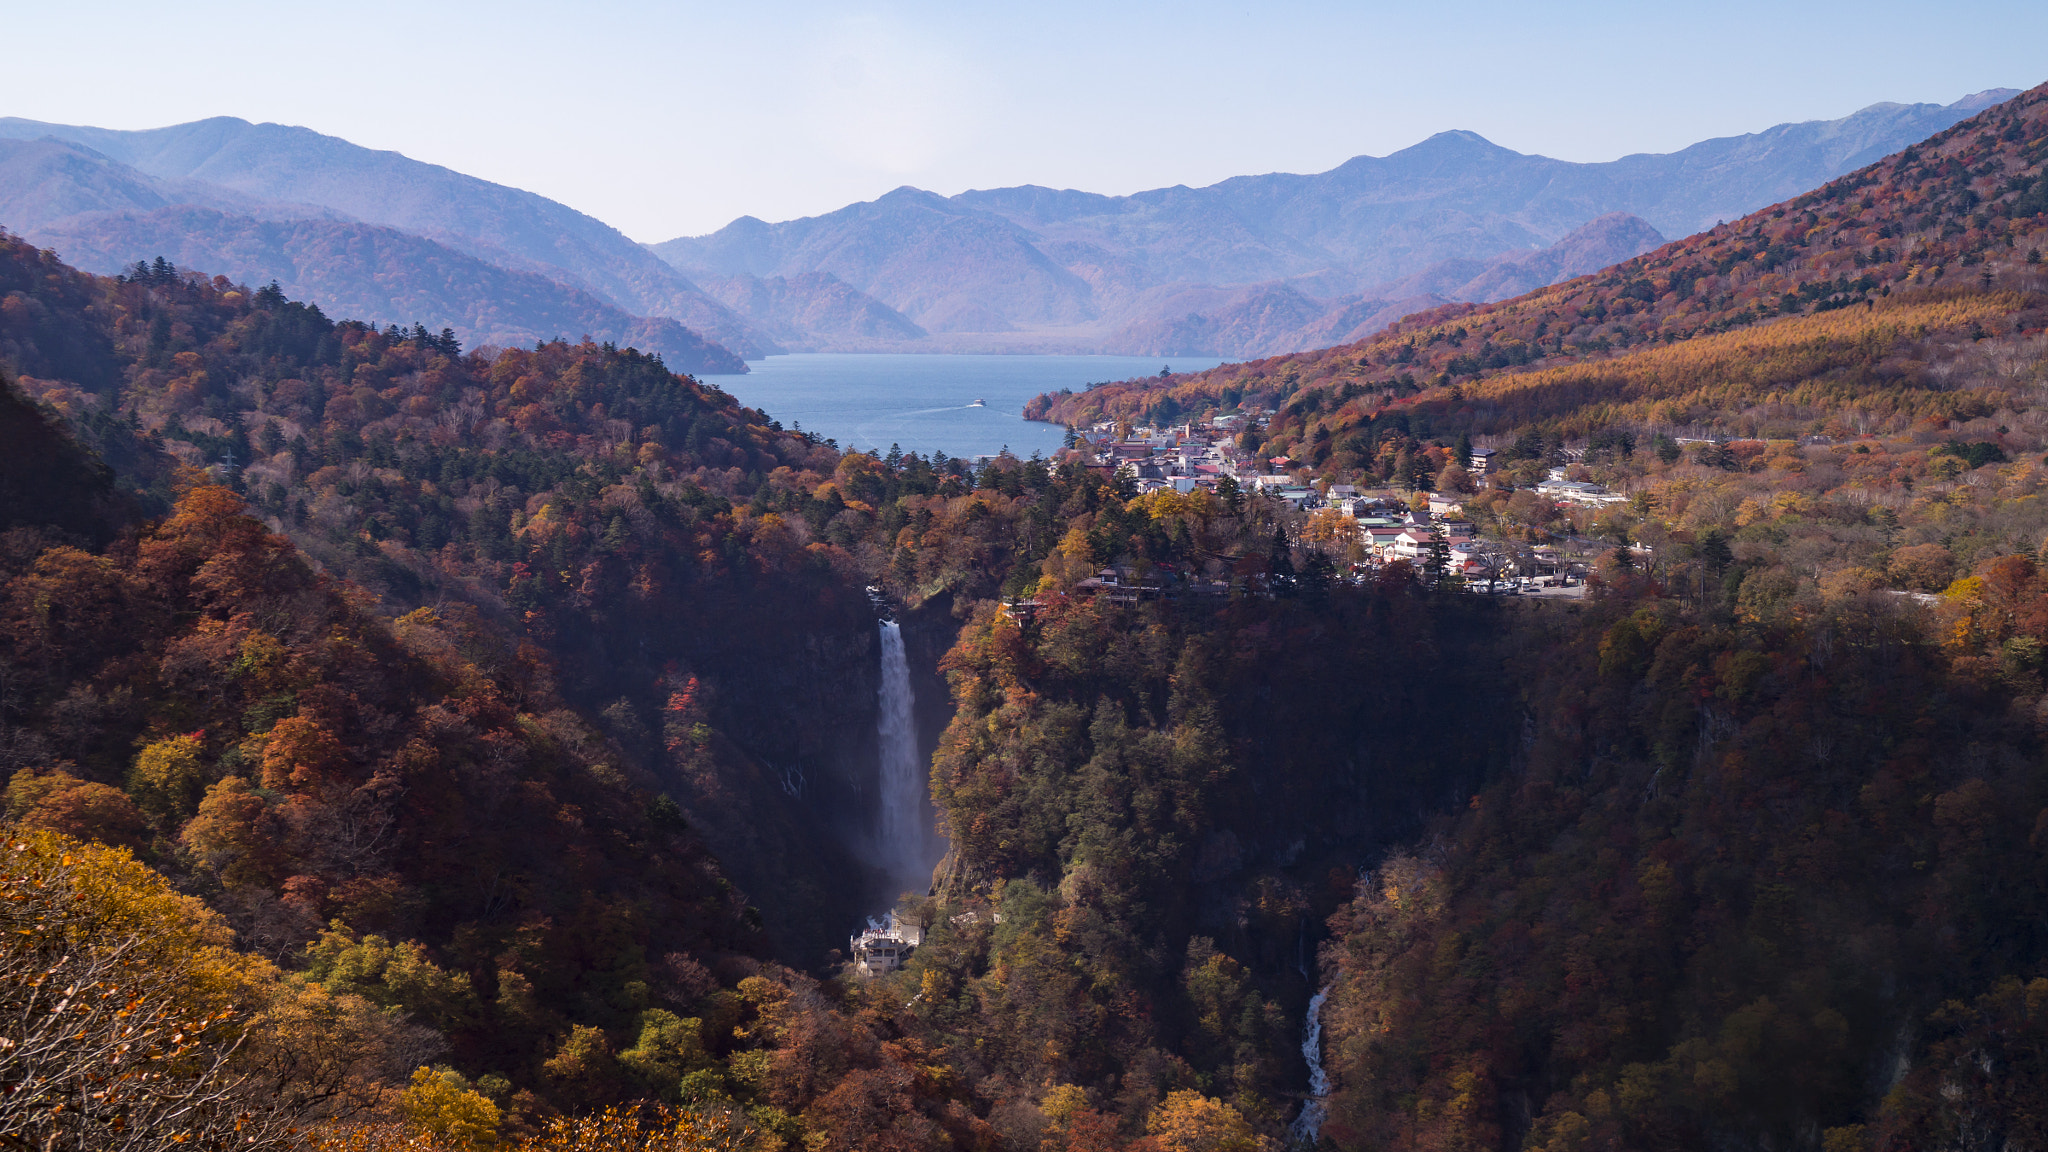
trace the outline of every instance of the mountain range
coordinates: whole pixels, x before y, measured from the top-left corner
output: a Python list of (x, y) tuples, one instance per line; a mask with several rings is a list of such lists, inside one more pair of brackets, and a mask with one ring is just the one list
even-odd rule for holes
[[(827, 271), (920, 324), (946, 346), (1241, 356), (1299, 349), (1365, 322), (1399, 302), (1493, 301), (1617, 261), (1811, 188), (1934, 133), (2014, 94), (1999, 88), (1946, 105), (1878, 103), (1839, 120), (1785, 124), (1753, 134), (1708, 140), (1669, 154), (1636, 154), (1606, 163), (1576, 163), (1514, 152), (1466, 131), (1444, 132), (1386, 157), (1359, 156), (1325, 173), (1244, 176), (1202, 188), (1178, 186), (1119, 196), (1025, 186), (941, 196), (909, 187), (820, 216), (771, 224), (746, 216), (712, 234), (657, 243), (653, 250), (691, 276), (786, 276)], [(1581, 231), (1592, 222), (1618, 213), (1641, 218)]]
[(105, 275), (162, 254), (187, 267), (259, 284), (275, 279), (287, 291), (364, 320), (452, 326), (469, 343), (524, 343), (561, 335), (641, 343), (695, 372), (745, 371), (741, 358), (781, 351), (778, 345), (614, 228), (543, 197), (303, 129), (222, 117), (160, 129), (128, 132), (0, 119), (0, 224)]
[(333, 313), (383, 323), (452, 327), (466, 343), (508, 345), (578, 335), (659, 352), (684, 372), (744, 372), (746, 360), (785, 351), (1079, 351), (1255, 357), (1363, 338), (1406, 314), (1452, 301), (1492, 302), (1614, 263), (1830, 179), (1942, 129), (2012, 93), (1996, 89), (1949, 104), (1877, 104), (1839, 120), (1806, 122), (1593, 165), (1517, 153), (1465, 131), (1444, 132), (1386, 157), (1360, 156), (1320, 175), (1270, 174), (1114, 196), (1025, 185), (944, 196), (908, 187), (816, 217), (771, 224), (746, 216), (711, 234), (643, 246), (594, 217), (530, 193), (302, 128), (223, 117), (131, 132), (0, 118), (0, 224), (90, 270), (109, 275), (155, 257), (252, 285), (270, 282)]

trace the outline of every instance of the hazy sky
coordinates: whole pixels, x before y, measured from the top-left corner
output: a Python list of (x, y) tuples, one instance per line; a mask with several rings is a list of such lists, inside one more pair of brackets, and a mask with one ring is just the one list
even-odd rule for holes
[(1506, 147), (1575, 160), (1604, 160), (1803, 119), (1836, 118), (1877, 100), (1951, 102), (1968, 92), (2048, 81), (2048, 3), (1996, 0), (1967, 7), (1865, 0), (1855, 3), (1338, 3), (892, 2), (771, 3), (622, 0), (310, 4), (101, 0), (0, 0), (9, 51), (0, 115), (121, 128), (152, 127), (220, 114), (297, 124), (551, 196), (648, 241), (712, 230), (745, 213), (772, 220), (819, 213), (908, 184), (946, 193), (1025, 182), (1111, 193), (1267, 171), (1322, 171), (1355, 154), (1383, 155), (1450, 127), (1471, 129)]

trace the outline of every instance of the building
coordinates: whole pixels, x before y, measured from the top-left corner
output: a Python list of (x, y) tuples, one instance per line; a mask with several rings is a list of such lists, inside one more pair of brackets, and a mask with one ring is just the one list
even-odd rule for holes
[(1393, 558), (1395, 549), (1403, 533), (1411, 529), (1398, 525), (1371, 525), (1361, 527), (1362, 542), (1377, 556), (1384, 560)]
[(1626, 502), (1628, 498), (1623, 495), (1609, 492), (1601, 485), (1566, 480), (1554, 477), (1537, 485), (1535, 491), (1540, 496), (1561, 502), (1590, 507), (1602, 507)]
[(1475, 476), (1482, 477), (1493, 474), (1498, 468), (1499, 452), (1492, 448), (1473, 448), (1469, 456), (1466, 470)]
[(849, 950), (856, 974), (863, 978), (871, 978), (900, 969), (921, 942), (922, 926), (903, 920), (893, 913), (882, 924), (871, 922), (869, 927), (851, 938)]
[(1412, 563), (1419, 563), (1429, 556), (1434, 537), (1432, 533), (1414, 528), (1408, 528), (1395, 537), (1390, 550), (1392, 558), (1408, 560)]

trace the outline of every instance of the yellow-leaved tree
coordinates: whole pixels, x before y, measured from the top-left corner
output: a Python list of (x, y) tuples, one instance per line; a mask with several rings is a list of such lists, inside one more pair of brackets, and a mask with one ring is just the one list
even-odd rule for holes
[(1242, 1115), (1229, 1105), (1191, 1090), (1175, 1090), (1147, 1120), (1147, 1132), (1165, 1152), (1270, 1152), (1270, 1142), (1257, 1135)]
[(0, 1086), (0, 1146), (67, 1152), (290, 1148), (305, 1124), (360, 1114), (378, 1104), (388, 1087), (443, 1047), (439, 1035), (355, 995), (338, 995), (235, 949), (225, 921), (120, 848), (78, 841), (53, 831), (0, 827)]

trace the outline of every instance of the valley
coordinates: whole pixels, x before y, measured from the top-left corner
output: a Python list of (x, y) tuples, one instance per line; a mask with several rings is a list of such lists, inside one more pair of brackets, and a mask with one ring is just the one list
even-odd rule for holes
[[(1597, 166), (1518, 154), (1461, 131), (1329, 171), (1107, 197), (1024, 186), (943, 197), (908, 188), (826, 215), (644, 246), (556, 202), (313, 132), (225, 118), (136, 133), (0, 121), (0, 283), (0, 1134), (23, 1146), (531, 1152), (1280, 1152), (1284, 1149), (1778, 1148), (1817, 1152), (2030, 1147), (2039, 1142), (2048, 856), (2048, 87), (1864, 112)], [(1540, 575), (1571, 595), (1498, 594)]]

